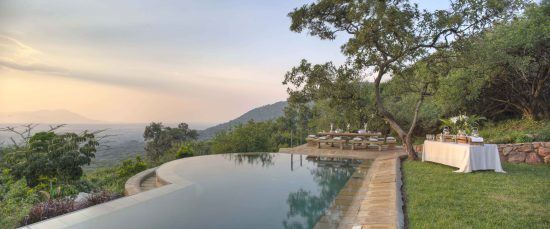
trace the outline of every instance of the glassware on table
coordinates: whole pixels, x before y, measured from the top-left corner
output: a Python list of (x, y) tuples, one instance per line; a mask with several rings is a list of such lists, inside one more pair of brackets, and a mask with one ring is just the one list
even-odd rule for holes
[(477, 128), (473, 128), (471, 135), (474, 137), (479, 137), (479, 133)]
[(426, 137), (427, 140), (433, 141), (434, 139), (434, 135), (432, 134), (427, 134)]
[(450, 133), (449, 127), (445, 126), (443, 129), (443, 135), (449, 135)]

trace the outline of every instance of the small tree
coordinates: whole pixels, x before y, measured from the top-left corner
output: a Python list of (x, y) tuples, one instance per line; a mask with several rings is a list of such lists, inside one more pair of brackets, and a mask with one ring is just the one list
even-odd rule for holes
[(380, 87), (383, 76), (399, 72), (421, 59), (425, 58), (435, 51), (448, 49), (452, 48), (452, 43), (478, 33), (496, 22), (509, 18), (524, 2), (517, 0), (484, 1), (474, 0), (459, 0), (451, 2), (450, 9), (431, 12), (419, 9), (417, 5), (407, 0), (382, 1), (376, 0), (352, 0), (348, 1), (328, 0), (318, 0), (317, 2), (305, 5), (288, 14), (292, 18), (291, 30), (297, 32), (308, 30), (310, 35), (316, 36), (322, 39), (334, 39), (338, 33), (347, 33), (350, 38), (342, 47), (342, 51), (357, 69), (367, 69), (375, 72), (374, 87), (375, 96), (374, 100), (378, 114), (384, 118), (403, 141), (406, 150), (412, 160), (418, 159), (413, 147), (411, 136), (416, 125), (420, 107), (425, 96), (425, 92), (420, 92), (411, 123), (407, 131), (402, 124), (397, 122), (393, 114), (388, 111), (384, 105)]
[(190, 129), (186, 123), (181, 123), (175, 128), (165, 126), (161, 123), (152, 122), (149, 126), (146, 127), (143, 136), (146, 142), (145, 148), (147, 155), (151, 160), (156, 161), (167, 151), (176, 143), (192, 140), (196, 140), (198, 136), (197, 130)]
[(89, 164), (95, 155), (96, 149), (99, 144), (95, 137), (95, 133), (86, 131), (80, 134), (72, 133), (57, 134), (53, 132), (39, 132), (32, 135), (25, 146), (20, 145), (6, 156), (6, 160), (11, 169), (13, 174), (18, 178), (24, 177), (29, 185), (33, 187), (39, 184), (43, 180), (56, 180), (66, 184), (70, 183), (79, 179), (83, 174), (82, 166)]

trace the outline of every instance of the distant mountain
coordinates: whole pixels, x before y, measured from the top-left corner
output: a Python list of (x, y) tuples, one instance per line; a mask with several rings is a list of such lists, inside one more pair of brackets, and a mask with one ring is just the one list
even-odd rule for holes
[(85, 123), (98, 123), (98, 121), (87, 118), (83, 116), (67, 110), (39, 110), (37, 111), (22, 112), (8, 113), (0, 113), (0, 123), (60, 123), (64, 124)]
[(205, 140), (209, 139), (213, 137), (218, 133), (225, 130), (229, 130), (230, 128), (240, 124), (248, 122), (249, 120), (253, 120), (258, 122), (261, 121), (271, 120), (283, 116), (284, 112), (283, 111), (288, 103), (286, 101), (282, 101), (252, 109), (239, 117), (228, 122), (224, 123), (199, 131), (199, 140)]

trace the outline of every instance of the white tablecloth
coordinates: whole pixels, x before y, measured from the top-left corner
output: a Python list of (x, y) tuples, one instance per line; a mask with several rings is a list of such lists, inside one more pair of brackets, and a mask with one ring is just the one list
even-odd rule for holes
[(501, 165), (498, 149), (495, 144), (473, 145), (457, 143), (430, 141), (424, 141), (422, 159), (424, 161), (429, 161), (443, 164), (459, 168), (456, 172), (462, 172), (466, 173), (478, 170), (493, 170), (496, 172), (504, 172)]

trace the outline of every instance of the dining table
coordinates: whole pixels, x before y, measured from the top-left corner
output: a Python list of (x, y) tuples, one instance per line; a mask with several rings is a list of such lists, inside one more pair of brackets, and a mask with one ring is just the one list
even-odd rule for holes
[(467, 173), (478, 170), (493, 170), (496, 172), (505, 173), (501, 165), (498, 148), (496, 144), (491, 144), (475, 145), (463, 143), (448, 142), (444, 142), (429, 140), (425, 140), (423, 146), (422, 161), (426, 161), (438, 163), (458, 168), (459, 169), (453, 172)]
[(318, 136), (328, 136), (332, 138), (333, 137), (375, 137), (380, 136), (383, 134), (380, 132), (368, 132), (362, 133), (344, 132), (320, 132), (319, 131)]

